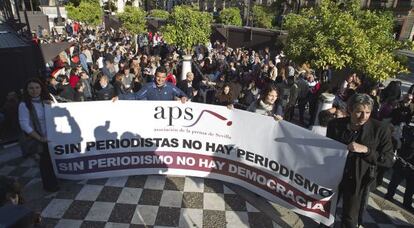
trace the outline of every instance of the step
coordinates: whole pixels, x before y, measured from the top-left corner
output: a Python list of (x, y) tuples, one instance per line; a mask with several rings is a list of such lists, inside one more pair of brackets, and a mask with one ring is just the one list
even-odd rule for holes
[(12, 143), (3, 145), (0, 148), (0, 165), (9, 161), (17, 158), (22, 157), (22, 153), (19, 146), (17, 142)]

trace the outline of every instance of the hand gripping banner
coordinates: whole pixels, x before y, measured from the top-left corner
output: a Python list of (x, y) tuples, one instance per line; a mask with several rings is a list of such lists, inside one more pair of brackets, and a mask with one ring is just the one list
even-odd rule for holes
[(141, 175), (156, 174), (207, 177), (233, 183), (245, 188), (296, 212), (328, 225), (333, 224), (337, 198), (338, 186), (342, 176), (347, 154), (345, 145), (316, 134), (285, 121), (276, 122), (273, 118), (239, 110), (230, 110), (225, 107), (193, 103), (141, 101), (99, 101), (73, 103), (55, 104), (47, 108), (46, 113), (49, 147), (55, 172), (58, 178), (74, 180), (132, 175)]

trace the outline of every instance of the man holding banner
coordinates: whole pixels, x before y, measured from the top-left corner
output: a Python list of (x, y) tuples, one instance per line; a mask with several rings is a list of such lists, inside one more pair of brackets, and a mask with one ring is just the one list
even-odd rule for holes
[(156, 69), (155, 78), (154, 82), (148, 83), (142, 88), (137, 92), (133, 94), (121, 94), (118, 96), (113, 98), (112, 100), (115, 101), (119, 99), (124, 100), (155, 100), (164, 101), (180, 99), (183, 104), (187, 101), (187, 97), (185, 93), (181, 90), (172, 84), (166, 82), (167, 75), (167, 71), (165, 67), (161, 66)]
[(391, 167), (393, 163), (393, 148), (389, 129), (378, 121), (369, 118), (373, 107), (373, 100), (366, 94), (354, 94), (348, 101), (347, 105), (350, 117), (335, 119), (329, 122), (327, 130), (327, 137), (334, 139), (347, 145), (348, 155), (341, 184), (339, 188), (343, 198), (342, 222), (341, 227), (354, 228), (358, 225), (358, 218), (361, 207), (363, 207), (368, 196), (370, 184), (375, 180), (377, 166)]

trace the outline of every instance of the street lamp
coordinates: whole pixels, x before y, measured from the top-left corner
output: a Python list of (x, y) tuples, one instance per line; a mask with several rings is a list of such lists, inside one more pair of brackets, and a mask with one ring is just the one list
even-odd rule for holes
[(60, 1), (62, 0), (55, 0), (56, 10), (57, 15), (56, 22), (56, 26), (63, 26), (63, 21), (60, 10)]

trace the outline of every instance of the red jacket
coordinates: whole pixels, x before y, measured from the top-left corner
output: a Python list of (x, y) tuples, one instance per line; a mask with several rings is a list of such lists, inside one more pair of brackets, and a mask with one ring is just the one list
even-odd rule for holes
[(172, 73), (168, 73), (166, 80), (166, 81), (171, 83), (175, 85), (176, 85), (177, 82), (175, 77)]
[(79, 31), (80, 27), (79, 23), (75, 22), (73, 25), (73, 29), (77, 34)]
[(75, 88), (76, 85), (80, 79), (81, 78), (77, 75), (70, 75), (69, 82), (70, 86), (73, 88)]

